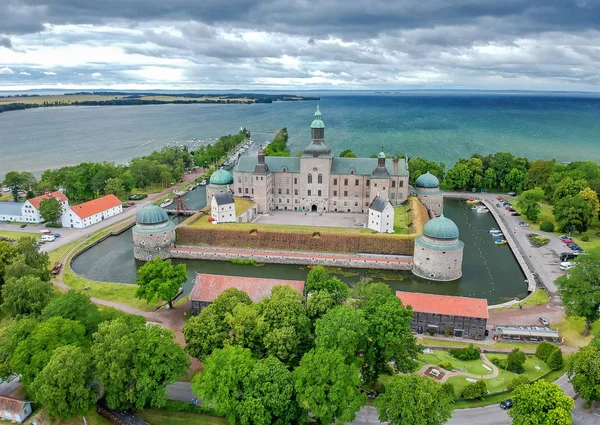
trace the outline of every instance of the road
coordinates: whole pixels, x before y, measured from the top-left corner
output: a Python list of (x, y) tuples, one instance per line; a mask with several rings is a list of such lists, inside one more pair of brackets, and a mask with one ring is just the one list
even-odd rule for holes
[[(502, 409), (496, 404), (479, 408), (461, 409), (455, 410), (453, 415), (446, 425), (509, 425), (513, 422), (508, 416), (507, 411)], [(577, 399), (575, 407), (573, 411), (573, 425), (596, 425), (600, 424), (600, 409), (598, 409), (596, 414), (586, 413), (583, 409), (584, 400)], [(191, 384), (188, 382), (178, 382), (167, 387), (170, 399), (188, 402), (197, 397), (191, 392)], [(356, 419), (350, 424), (355, 425), (381, 425), (375, 408), (370, 406), (364, 406), (358, 413)], [(562, 375), (556, 382), (563, 390), (568, 395), (572, 397), (575, 395), (573, 388), (566, 375)], [(201, 400), (198, 400), (196, 404), (201, 405)]]

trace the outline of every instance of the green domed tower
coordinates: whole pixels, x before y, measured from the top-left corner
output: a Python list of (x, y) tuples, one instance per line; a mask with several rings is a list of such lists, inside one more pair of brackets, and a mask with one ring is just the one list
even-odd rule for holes
[(441, 216), (430, 220), (424, 226), (422, 236), (417, 237), (415, 241), (412, 272), (418, 276), (428, 279), (439, 281), (449, 281), (459, 279), (462, 275), (462, 264), (464, 244), (459, 238), (459, 229), (453, 221), (442, 214)]
[(438, 178), (427, 170), (427, 173), (421, 175), (416, 179), (414, 191), (421, 203), (436, 216), (439, 217), (443, 212), (443, 193), (440, 189), (440, 183)]
[(206, 197), (207, 205), (211, 205), (212, 199), (214, 194), (219, 193), (224, 193), (229, 192), (233, 194), (233, 185), (234, 179), (232, 173), (225, 169), (221, 167), (212, 174), (209, 180), (209, 184), (206, 186)]
[(325, 125), (322, 119), (321, 113), (318, 104), (314, 115), (314, 119), (311, 125), (311, 142), (308, 147), (304, 150), (303, 157), (331, 157), (331, 149), (325, 145), (324, 135)]
[(169, 218), (165, 210), (155, 205), (147, 205), (138, 212), (136, 218), (136, 224), (132, 230), (134, 253), (134, 258), (138, 260), (149, 261), (159, 256), (163, 259), (170, 258), (170, 248), (174, 246), (176, 237), (175, 232), (175, 225)]

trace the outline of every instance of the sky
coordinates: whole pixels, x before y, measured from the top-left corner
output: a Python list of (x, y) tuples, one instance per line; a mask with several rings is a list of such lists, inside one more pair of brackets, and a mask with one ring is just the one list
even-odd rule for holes
[(199, 0), (0, 0), (0, 90), (21, 90), (41, 88), (81, 89), (264, 90), (347, 90), (458, 89), (600, 91), (600, 0)]

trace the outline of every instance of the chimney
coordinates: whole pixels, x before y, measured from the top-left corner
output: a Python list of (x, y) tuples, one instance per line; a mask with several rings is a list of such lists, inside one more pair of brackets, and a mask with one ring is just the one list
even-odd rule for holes
[(262, 147), (262, 145), (260, 145), (258, 152), (258, 164), (264, 164), (265, 162), (265, 156), (264, 151)]

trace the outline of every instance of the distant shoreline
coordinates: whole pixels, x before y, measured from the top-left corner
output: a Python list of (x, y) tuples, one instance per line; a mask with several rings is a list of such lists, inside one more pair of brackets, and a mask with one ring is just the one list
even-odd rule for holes
[(0, 113), (5, 112), (37, 108), (71, 106), (108, 106), (141, 105), (182, 104), (245, 104), (268, 103), (287, 101), (308, 101), (321, 100), (317, 97), (282, 94), (254, 94), (250, 93), (228, 94), (205, 94), (187, 93), (177, 94), (141, 93), (119, 92), (79, 92), (71, 94), (49, 95), (30, 95), (0, 96)]

